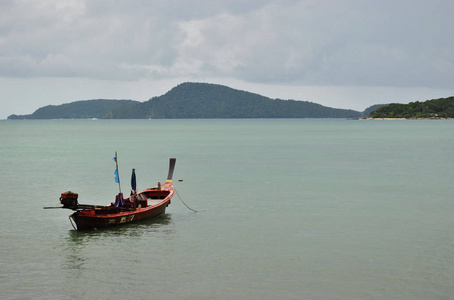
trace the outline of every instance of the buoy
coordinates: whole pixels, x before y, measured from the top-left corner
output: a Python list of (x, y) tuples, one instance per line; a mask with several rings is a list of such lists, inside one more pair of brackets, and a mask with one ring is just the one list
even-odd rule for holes
[(184, 180), (182, 179), (177, 180), (180, 181), (180, 182)]

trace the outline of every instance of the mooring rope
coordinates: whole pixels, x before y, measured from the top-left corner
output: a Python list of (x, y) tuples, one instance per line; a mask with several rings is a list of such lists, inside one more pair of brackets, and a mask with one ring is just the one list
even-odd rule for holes
[(187, 205), (186, 204), (182, 199), (178, 193), (178, 191), (174, 188), (175, 191), (177, 195), (181, 201), (186, 207), (192, 211), (197, 212), (198, 212), (198, 211), (191, 208)]

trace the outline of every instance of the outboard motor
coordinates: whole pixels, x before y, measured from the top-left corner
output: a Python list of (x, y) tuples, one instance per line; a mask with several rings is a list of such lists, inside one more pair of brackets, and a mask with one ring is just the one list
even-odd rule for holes
[(63, 206), (63, 208), (66, 208), (76, 210), (78, 206), (78, 194), (70, 191), (68, 191), (61, 194), (60, 201)]

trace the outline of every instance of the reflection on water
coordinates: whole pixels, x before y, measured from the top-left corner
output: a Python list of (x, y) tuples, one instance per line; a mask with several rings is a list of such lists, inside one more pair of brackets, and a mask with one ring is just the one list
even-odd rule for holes
[(90, 263), (97, 264), (106, 257), (113, 259), (121, 258), (122, 256), (127, 257), (143, 248), (143, 244), (152, 241), (161, 240), (165, 240), (174, 233), (173, 223), (171, 218), (171, 214), (163, 214), (153, 219), (106, 228), (101, 230), (83, 231), (70, 230), (66, 239), (64, 247), (63, 246), (65, 259), (64, 258), (63, 268), (72, 271), (71, 277), (78, 277), (83, 275)]
[(172, 227), (165, 226), (171, 224), (171, 214), (163, 214), (152, 219), (109, 227), (97, 230), (83, 231), (69, 230), (69, 239), (77, 243), (85, 240), (86, 239), (95, 238), (101, 236), (113, 236), (117, 235), (138, 236), (145, 234), (149, 232), (161, 232), (166, 231), (171, 232)]

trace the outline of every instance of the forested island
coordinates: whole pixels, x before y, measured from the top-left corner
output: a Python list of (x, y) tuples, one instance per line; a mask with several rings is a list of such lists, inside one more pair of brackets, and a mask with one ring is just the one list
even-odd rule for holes
[(51, 105), (40, 108), (30, 115), (11, 115), (7, 119), (75, 119), (79, 118), (118, 119), (146, 119), (213, 118), (358, 118), (364, 116), (362, 112), (346, 109), (337, 109), (306, 101), (274, 99), (221, 85), (204, 83), (192, 83), (188, 82), (178, 85), (162, 96), (152, 98), (144, 102), (129, 100), (105, 100), (101, 99), (80, 101), (59, 105)]
[(108, 100), (102, 99), (78, 101), (60, 105), (50, 105), (37, 109), (34, 113), (27, 115), (10, 115), (8, 119), (102, 119), (193, 119), (216, 118), (347, 118), (351, 119), (368, 118), (403, 118), (407, 119), (430, 118), (454, 118), (454, 97), (412, 102), (408, 104), (380, 104), (369, 107), (363, 112), (353, 110), (332, 108), (308, 101), (273, 99), (257, 94), (235, 89), (221, 85), (205, 83), (194, 83), (186, 82), (175, 87), (165, 94), (142, 102), (130, 100)]
[(428, 100), (423, 102), (418, 101), (407, 104), (397, 104), (395, 103), (382, 106), (371, 112), (369, 116), (371, 118), (394, 118), (417, 119), (437, 119), (454, 118), (454, 97), (450, 97), (448, 98), (444, 98)]

